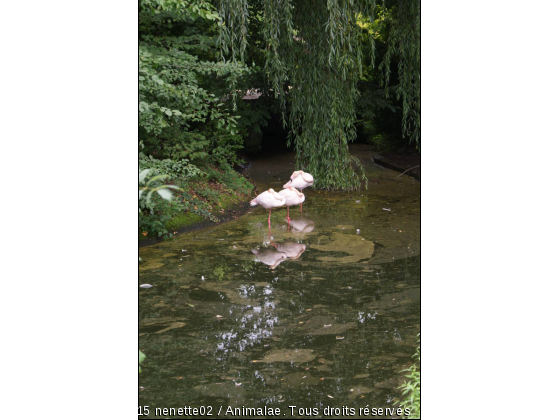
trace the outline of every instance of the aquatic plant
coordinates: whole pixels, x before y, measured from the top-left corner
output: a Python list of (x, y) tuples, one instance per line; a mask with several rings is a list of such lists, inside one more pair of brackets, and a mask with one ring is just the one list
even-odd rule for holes
[[(143, 362), (146, 358), (146, 356), (140, 349), (139, 351), (139, 365)], [(139, 366), (139, 372), (140, 374), (141, 372), (141, 367)]]
[(404, 384), (398, 387), (402, 393), (402, 401), (398, 401), (394, 404), (401, 406), (404, 410), (409, 409), (409, 414), (403, 418), (410, 419), (420, 419), (420, 373), (419, 369), (420, 359), (420, 334), (418, 334), (418, 346), (415, 353), (412, 357), (416, 362), (409, 368), (402, 371), (408, 379)]

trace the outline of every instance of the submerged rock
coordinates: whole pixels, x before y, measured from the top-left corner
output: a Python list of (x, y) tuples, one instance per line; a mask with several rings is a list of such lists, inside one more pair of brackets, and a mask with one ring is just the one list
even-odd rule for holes
[(296, 372), (287, 375), (282, 379), (281, 384), (282, 387), (295, 388), (305, 386), (312, 386), (317, 385), (320, 381), (316, 378), (307, 372)]
[(175, 322), (163, 329), (156, 332), (156, 334), (160, 334), (172, 329), (181, 328), (185, 326), (187, 324), (183, 322)]
[(373, 255), (374, 249), (374, 243), (365, 239), (359, 235), (352, 235), (339, 232), (334, 232), (331, 237), (332, 241), (324, 245), (316, 244), (310, 246), (323, 252), (327, 251), (346, 254), (339, 256), (334, 255), (328, 256), (321, 256), (317, 258), (321, 261), (344, 262), (346, 263), (357, 262), (364, 259), (368, 259)]
[(325, 316), (314, 316), (298, 328), (298, 331), (307, 335), (340, 335), (351, 329), (355, 329), (357, 326), (357, 322), (340, 323), (336, 323), (333, 318)]
[(165, 266), (163, 265), (165, 264), (158, 261), (152, 261), (146, 263), (140, 264), (139, 269), (141, 271), (143, 271), (155, 269)]
[(355, 386), (351, 388), (350, 388), (348, 397), (351, 401), (362, 395), (368, 394), (374, 390), (370, 388), (363, 386)]
[(278, 350), (274, 350), (266, 353), (263, 359), (253, 360), (253, 363), (270, 363), (279, 362), (298, 363), (302, 363), (309, 362), (315, 359), (317, 356), (313, 354), (313, 350), (309, 349), (302, 349), (298, 350), (292, 349), (280, 349)]
[(212, 397), (226, 398), (237, 399), (243, 399), (245, 395), (246, 391), (242, 386), (237, 386), (233, 381), (231, 382), (218, 383), (210, 384), (198, 385), (194, 387), (194, 390), (203, 396)]

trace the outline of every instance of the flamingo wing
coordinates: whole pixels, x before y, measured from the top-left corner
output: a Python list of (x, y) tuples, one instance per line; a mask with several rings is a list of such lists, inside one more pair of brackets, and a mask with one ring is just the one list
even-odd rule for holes
[(314, 180), (314, 179), (312, 175), (308, 173), (302, 172), (302, 177), (304, 181), (308, 183), (313, 184)]
[(277, 192), (271, 193), (267, 191), (267, 192), (263, 193), (261, 199), (260, 205), (266, 208), (278, 207), (284, 205), (285, 201), (285, 197), (279, 196)]
[(301, 185), (301, 179), (300, 177), (296, 177), (287, 184), (285, 185), (289, 188), (290, 187), (298, 188), (301, 188), (300, 183)]
[(304, 194), (301, 193), (294, 188), (292, 189), (288, 189), (282, 190), (282, 191), (278, 193), (285, 197), (286, 201), (285, 205), (290, 206), (296, 205), (304, 202), (305, 198)]

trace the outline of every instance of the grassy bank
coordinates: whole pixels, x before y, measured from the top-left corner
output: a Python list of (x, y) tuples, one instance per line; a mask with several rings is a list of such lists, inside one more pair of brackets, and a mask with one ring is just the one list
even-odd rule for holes
[(152, 176), (161, 177), (157, 183), (173, 186), (173, 199), (169, 201), (164, 200), (156, 195), (150, 203), (140, 201), (139, 230), (138, 236), (140, 243), (152, 242), (156, 239), (168, 239), (179, 233), (194, 227), (220, 222), (231, 216), (232, 212), (241, 208), (251, 199), (254, 187), (247, 178), (232, 169), (229, 164), (214, 166), (197, 167), (186, 161), (157, 160), (144, 157), (141, 161), (141, 169), (152, 168)]

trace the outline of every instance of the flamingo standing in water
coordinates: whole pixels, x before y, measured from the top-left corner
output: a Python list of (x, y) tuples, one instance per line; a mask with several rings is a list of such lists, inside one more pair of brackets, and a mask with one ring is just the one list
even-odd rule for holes
[[(294, 171), (290, 178), (290, 181), (282, 187), (286, 189), (292, 187), (296, 188), (302, 191), (303, 189), (313, 185), (314, 179), (312, 175), (301, 170), (297, 171)], [(303, 200), (300, 204), (300, 211), (302, 214), (302, 206)]]
[(305, 201), (305, 195), (293, 187), (289, 187), (278, 192), (278, 194), (285, 198), (285, 204), (287, 207), (287, 213), (288, 223), (290, 222), (289, 211), (289, 207), (294, 205), (301, 204)]
[(272, 208), (280, 207), (284, 205), (286, 201), (285, 197), (280, 195), (271, 188), (268, 190), (262, 193), (252, 200), (251, 200), (250, 204), (252, 207), (258, 205), (262, 206), (264, 208), (269, 209), (269, 213), (268, 224), (270, 230), (271, 226), (270, 221)]

